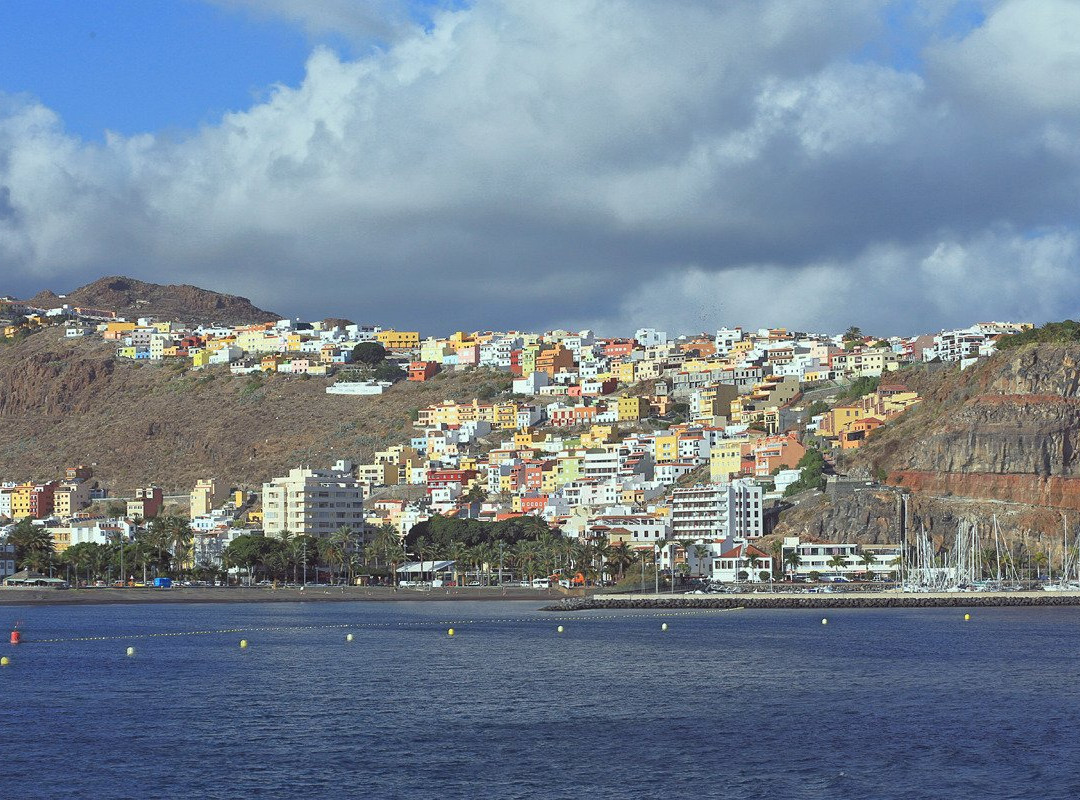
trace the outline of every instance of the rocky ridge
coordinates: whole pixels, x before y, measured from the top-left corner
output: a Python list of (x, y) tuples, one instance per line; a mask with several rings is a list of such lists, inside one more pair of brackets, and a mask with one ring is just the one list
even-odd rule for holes
[(26, 301), (30, 305), (41, 308), (57, 308), (65, 304), (114, 311), (120, 316), (131, 318), (145, 316), (196, 323), (245, 324), (274, 321), (281, 316), (256, 307), (247, 298), (215, 292), (190, 285), (162, 285), (145, 282), (123, 276), (112, 276), (100, 279), (61, 296), (49, 290), (41, 292)]

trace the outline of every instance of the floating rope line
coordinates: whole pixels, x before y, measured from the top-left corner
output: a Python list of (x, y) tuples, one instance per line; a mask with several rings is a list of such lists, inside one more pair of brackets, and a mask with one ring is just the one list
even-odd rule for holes
[(428, 620), (385, 622), (341, 623), (306, 625), (250, 627), (186, 631), (141, 633), (95, 636), (63, 637), (23, 640), (27, 644), (88, 642), (97, 641), (121, 641), (173, 637), (218, 635), (244, 633), (300, 631), (342, 629), (387, 629), (397, 627), (410, 627), (414, 628), (496, 624), (546, 623), (550, 621), (570, 621), (577, 622), (621, 620), (635, 618), (648, 618), (701, 616), (732, 611), (744, 610), (742, 606), (725, 609), (697, 609), (686, 611), (653, 612), (621, 614), (552, 616), (484, 619)]

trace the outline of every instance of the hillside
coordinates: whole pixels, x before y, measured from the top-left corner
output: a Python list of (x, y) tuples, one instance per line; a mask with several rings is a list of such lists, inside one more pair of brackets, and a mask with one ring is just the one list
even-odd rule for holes
[(54, 478), (69, 463), (93, 464), (96, 475), (120, 495), (145, 482), (160, 483), (168, 492), (187, 492), (197, 478), (216, 476), (231, 484), (254, 486), (297, 465), (328, 466), (337, 458), (369, 459), (374, 450), (408, 441), (413, 410), (444, 399), (472, 399), (478, 383), (497, 380), (478, 373), (442, 376), (429, 383), (399, 383), (382, 396), (356, 397), (328, 395), (323, 391), (332, 379), (277, 375), (233, 377), (225, 367), (191, 371), (175, 365), (115, 361), (110, 346), (98, 340), (64, 340), (55, 330), (44, 330), (19, 343), (0, 346), (0, 478), (21, 480)]
[(994, 516), (1008, 538), (1027, 540), (1032, 546), (1054, 550), (1059, 547), (1064, 518), (1073, 530), (1080, 522), (1080, 389), (1080, 345), (1038, 344), (1005, 351), (961, 373), (955, 366), (929, 368), (924, 365), (898, 374), (894, 379), (918, 389), (925, 401), (870, 438), (864, 447), (840, 458), (839, 470), (861, 476), (887, 473), (886, 487), (816, 497), (783, 514), (778, 532), (865, 541), (886, 541), (898, 535), (904, 510), (900, 494), (907, 494), (908, 531), (926, 527), (938, 539), (952, 537), (961, 518), (989, 527)]
[(51, 291), (43, 291), (26, 301), (30, 305), (42, 308), (53, 308), (65, 305), (96, 308), (114, 311), (120, 316), (130, 318), (149, 316), (195, 323), (243, 324), (273, 321), (279, 319), (280, 315), (257, 308), (246, 298), (216, 292), (189, 285), (162, 285), (149, 283), (122, 276), (113, 276), (100, 279), (61, 296)]

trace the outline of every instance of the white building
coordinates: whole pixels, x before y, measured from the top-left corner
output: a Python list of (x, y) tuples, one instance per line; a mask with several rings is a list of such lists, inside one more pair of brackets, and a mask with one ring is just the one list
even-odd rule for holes
[(739, 582), (743, 581), (756, 582), (769, 579), (773, 570), (773, 559), (770, 554), (746, 542), (742, 542), (712, 559), (711, 579), (720, 582)]
[[(782, 552), (785, 573), (797, 577), (808, 577), (811, 572), (848, 578), (869, 573), (880, 575), (898, 572), (897, 560), (901, 557), (900, 545), (860, 545), (852, 543), (801, 542), (798, 537), (785, 537)], [(792, 569), (788, 560), (788, 554), (795, 552), (798, 556), (798, 566)], [(872, 560), (863, 561), (864, 553), (874, 556)], [(832, 561), (839, 556), (843, 563)]]
[(738, 479), (726, 484), (711, 484), (674, 490), (672, 504), (672, 534), (674, 539), (707, 540), (730, 537), (743, 538), (757, 538), (764, 534), (761, 486), (748, 479)]
[(6, 538), (0, 540), (0, 580), (14, 574), (16, 570), (15, 557), (15, 549), (13, 544), (7, 542)]
[(315, 536), (327, 536), (344, 526), (358, 532), (364, 531), (363, 488), (350, 472), (297, 468), (290, 471), (289, 475), (263, 484), (264, 529), (268, 535), (279, 534), (284, 531)]
[(388, 382), (374, 381), (344, 382), (340, 381), (326, 387), (325, 392), (329, 394), (361, 396), (366, 395), (377, 395), (381, 394), (393, 384)]

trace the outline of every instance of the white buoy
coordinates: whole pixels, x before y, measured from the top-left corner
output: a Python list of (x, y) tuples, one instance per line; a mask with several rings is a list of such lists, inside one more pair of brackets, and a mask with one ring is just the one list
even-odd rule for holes
[(828, 622), (827, 618), (822, 618), (821, 623), (823, 625), (827, 625), (828, 623)]
[(662, 623), (661, 630), (663, 631), (667, 631), (668, 629), (668, 625), (665, 621), (665, 623)]
[(348, 642), (352, 642), (354, 638), (353, 634), (351, 633), (350, 633), (346, 635), (346, 641)]
[(129, 658), (134, 656), (136, 652), (135, 647), (131, 646), (130, 646), (126, 648), (126, 654)]
[(564, 632), (564, 626), (560, 625), (557, 628), (557, 632), (561, 634), (562, 633)]

